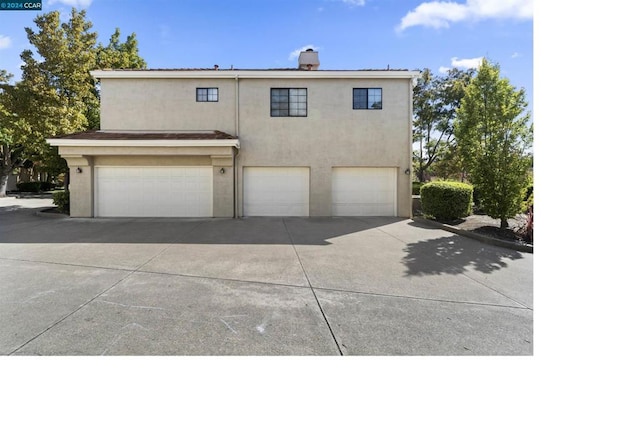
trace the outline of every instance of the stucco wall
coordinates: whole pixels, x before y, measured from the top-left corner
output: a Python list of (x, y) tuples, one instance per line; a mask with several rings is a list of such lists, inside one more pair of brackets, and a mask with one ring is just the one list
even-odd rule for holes
[[(410, 217), (410, 177), (403, 172), (410, 167), (411, 144), (410, 125), (410, 80), (364, 79), (285, 79), (271, 80), (241, 80), (240, 93), (240, 148), (237, 160), (239, 168), (247, 166), (310, 166), (310, 216), (331, 216), (331, 168), (339, 166), (367, 166), (396, 167), (398, 171), (398, 216)], [(270, 117), (270, 88), (307, 88), (307, 117)], [(383, 106), (382, 110), (353, 110), (352, 88), (382, 88)], [(239, 191), (239, 209), (242, 209), (242, 191)], [(242, 173), (238, 174), (239, 184), (242, 189)]]
[[(397, 169), (397, 215), (403, 217), (411, 217), (410, 176), (404, 172), (411, 167), (411, 79), (359, 78), (240, 78), (239, 85), (234, 78), (118, 79), (103, 78), (101, 82), (101, 131), (195, 131), (218, 130), (235, 135), (237, 126), (240, 145), (237, 157), (235, 175), (238, 182), (236, 197), (237, 214), (242, 215), (242, 168), (253, 166), (293, 166), (310, 168), (310, 203), (309, 212), (311, 216), (331, 216), (331, 168), (340, 166), (363, 167), (392, 167)], [(270, 108), (270, 88), (307, 88), (307, 117), (271, 117)], [(383, 109), (379, 110), (353, 110), (353, 88), (382, 88)], [(109, 147), (109, 149), (81, 150), (84, 155), (144, 155), (143, 150)], [(219, 102), (196, 102), (196, 87), (217, 87), (219, 91)], [(239, 114), (236, 118), (236, 93), (239, 97)], [(179, 148), (172, 147), (161, 154), (168, 155)], [(199, 155), (191, 147), (189, 154)], [(234, 198), (226, 193), (225, 200)]]
[[(235, 135), (235, 81), (226, 79), (102, 79), (101, 84), (101, 131), (195, 131), (218, 130)], [(218, 87), (218, 102), (196, 102), (196, 87)]]

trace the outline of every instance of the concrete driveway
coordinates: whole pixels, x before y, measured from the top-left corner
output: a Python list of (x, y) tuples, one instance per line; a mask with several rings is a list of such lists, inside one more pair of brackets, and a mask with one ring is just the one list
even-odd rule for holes
[(0, 355), (20, 355), (533, 355), (533, 255), (491, 246), (406, 219), (385, 218), (126, 219), (76, 219), (39, 213), (40, 208), (4, 200), (0, 208)]

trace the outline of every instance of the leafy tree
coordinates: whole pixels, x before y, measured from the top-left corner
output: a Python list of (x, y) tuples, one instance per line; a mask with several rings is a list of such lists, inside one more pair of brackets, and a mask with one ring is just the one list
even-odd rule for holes
[(50, 136), (83, 130), (94, 126), (88, 121), (89, 112), (97, 108), (98, 103), (93, 91), (94, 83), (89, 71), (96, 68), (95, 53), (97, 33), (90, 31), (92, 24), (86, 20), (86, 11), (78, 11), (74, 8), (68, 23), (60, 23), (60, 13), (56, 11), (37, 16), (34, 21), (39, 31), (29, 28), (25, 29), (29, 41), (35, 48), (40, 60), (36, 58), (31, 50), (24, 50), (21, 55), (24, 65), (21, 85), (32, 95), (33, 104), (45, 102), (36, 115), (32, 114), (29, 121), (35, 124), (44, 122), (42, 126), (36, 126), (42, 135)]
[(479, 191), (485, 212), (492, 217), (501, 219), (501, 229), (508, 226), (507, 220), (520, 212), (523, 194), (527, 185), (527, 175), (530, 163), (527, 152), (531, 146), (533, 135), (533, 127), (530, 123), (530, 113), (525, 110), (527, 106), (524, 89), (516, 90), (510, 83), (508, 79), (500, 77), (500, 67), (484, 58), (477, 74), (466, 89), (455, 123), (454, 131), (459, 147), (464, 166), (470, 172), (470, 180)]
[(0, 184), (6, 181), (6, 177), (23, 159), (28, 159), (40, 169), (55, 175), (66, 170), (66, 163), (57, 153), (57, 148), (46, 145), (46, 138), (57, 136), (99, 127), (99, 93), (96, 83), (89, 72), (97, 68), (146, 68), (146, 63), (138, 54), (137, 40), (134, 33), (128, 36), (125, 43), (120, 43), (120, 32), (117, 27), (107, 46), (97, 44), (97, 33), (91, 31), (92, 23), (86, 19), (86, 11), (73, 8), (68, 22), (60, 22), (60, 12), (54, 11), (37, 16), (34, 21), (36, 29), (26, 28), (27, 37), (36, 53), (29, 49), (22, 52), (22, 79), (14, 86), (9, 86), (6, 71), (0, 76), (2, 85), (0, 115), (2, 122), (2, 168), (0, 172)]
[(8, 107), (7, 109), (10, 87), (9, 82), (13, 76), (5, 70), (0, 70), (0, 197), (5, 197), (6, 193), (8, 177), (12, 170), (17, 166), (18, 162), (15, 158), (14, 148), (15, 144), (12, 129), (15, 118)]
[(440, 178), (450, 180), (455, 180), (465, 182), (467, 177), (467, 175), (464, 169), (458, 144), (454, 141), (447, 147), (443, 151), (436, 162), (432, 165), (430, 173)]
[(128, 35), (124, 43), (120, 43), (120, 29), (116, 28), (113, 35), (111, 37), (108, 45), (104, 47), (101, 43), (97, 46), (96, 63), (98, 68), (129, 69), (145, 69), (147, 65), (143, 58), (140, 57), (138, 51), (138, 44), (135, 33)]
[(423, 181), (427, 171), (432, 165), (445, 157), (449, 151), (455, 150), (455, 139), (453, 129), (453, 124), (457, 110), (464, 95), (464, 89), (471, 79), (475, 71), (471, 70), (464, 71), (455, 68), (448, 71), (445, 77), (435, 76), (428, 68), (423, 71), (414, 88), (413, 102), (414, 106), (414, 141), (420, 141), (419, 151), (413, 155), (417, 165), (416, 174), (419, 180)]

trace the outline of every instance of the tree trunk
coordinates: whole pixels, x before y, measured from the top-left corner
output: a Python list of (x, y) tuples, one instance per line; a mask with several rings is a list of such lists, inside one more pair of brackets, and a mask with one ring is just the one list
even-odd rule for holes
[(0, 171), (0, 198), (2, 198), (6, 197), (6, 193), (8, 180), (9, 177), (8, 174), (5, 174), (3, 169), (1, 170)]
[(0, 152), (2, 155), (0, 159), (0, 197), (6, 197), (6, 193), (9, 175), (10, 175), (12, 171), (12, 167), (10, 155), (8, 146), (3, 143)]
[(65, 172), (64, 181), (63, 183), (65, 192), (66, 191), (69, 191), (70, 175), (70, 170), (68, 167)]
[(507, 229), (508, 227), (508, 220), (505, 218), (501, 218), (501, 222), (500, 227), (502, 229)]

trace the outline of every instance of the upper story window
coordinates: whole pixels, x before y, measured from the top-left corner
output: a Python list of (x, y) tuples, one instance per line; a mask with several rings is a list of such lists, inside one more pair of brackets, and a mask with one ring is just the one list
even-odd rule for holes
[(382, 109), (382, 88), (353, 88), (353, 109)]
[(307, 117), (307, 88), (271, 88), (271, 117)]
[(218, 102), (218, 88), (196, 88), (196, 102)]

